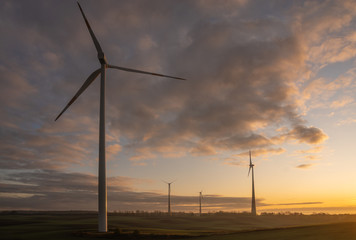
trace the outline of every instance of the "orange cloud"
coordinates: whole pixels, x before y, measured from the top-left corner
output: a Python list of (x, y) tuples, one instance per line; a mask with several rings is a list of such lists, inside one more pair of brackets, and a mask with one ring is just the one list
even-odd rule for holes
[(244, 160), (242, 160), (231, 158), (225, 158), (223, 164), (235, 166), (247, 166), (247, 164), (248, 162)]
[(213, 147), (207, 143), (207, 144), (200, 143), (200, 144), (193, 148), (190, 152), (192, 155), (199, 156), (203, 156), (214, 155), (218, 152), (216, 152), (214, 147)]
[(303, 157), (308, 160), (314, 160), (312, 161), (318, 160), (321, 158), (318, 156), (312, 155), (308, 155)]
[(299, 141), (300, 142), (305, 142), (311, 144), (319, 144), (325, 141), (328, 137), (323, 131), (318, 128), (314, 127), (308, 127), (300, 125), (299, 125), (295, 127), (294, 128), (289, 134), (290, 137)]
[[(262, 148), (258, 149), (254, 149), (251, 151), (253, 156), (255, 157), (263, 155), (278, 155), (284, 153), (286, 150), (282, 148)], [(245, 152), (238, 154), (232, 156), (243, 157), (248, 157), (249, 155), (249, 151), (245, 151)]]
[(121, 145), (117, 144), (113, 144), (108, 146), (107, 145), (106, 150), (108, 158), (109, 159), (113, 159), (114, 156), (121, 151), (122, 148)]
[(344, 106), (353, 102), (354, 102), (354, 99), (351, 97), (345, 97), (343, 98), (332, 102), (330, 107), (333, 108), (339, 108), (344, 107)]
[(356, 123), (356, 119), (351, 118), (347, 118), (347, 119), (339, 121), (337, 124), (339, 126), (346, 125), (354, 123)]
[(298, 154), (304, 154), (317, 153), (321, 152), (323, 148), (322, 146), (316, 146), (307, 150), (296, 150), (295, 153)]

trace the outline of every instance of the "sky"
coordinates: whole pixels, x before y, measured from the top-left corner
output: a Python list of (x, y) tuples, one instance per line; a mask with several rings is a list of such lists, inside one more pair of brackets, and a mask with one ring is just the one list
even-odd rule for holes
[[(224, 211), (249, 211), (251, 202), (251, 175), (248, 177), (249, 149), (254, 164), (257, 212), (272, 212), (295, 211), (299, 212), (356, 213), (356, 150), (354, 146), (356, 130), (356, 0), (327, 1), (308, 1), (206, 0), (184, 1), (163, 0), (141, 1), (136, 0), (106, 1), (81, 0), (81, 5), (110, 64), (186, 78), (182, 81), (109, 69), (106, 73), (106, 143), (109, 211), (167, 211), (167, 186), (163, 181), (175, 181), (172, 185), (172, 211), (198, 212), (198, 192), (203, 191), (203, 212)], [(1, 0), (0, 13), (0, 210), (97, 210), (97, 188), (99, 121), (99, 83), (98, 78), (58, 120), (54, 120), (92, 72), (100, 67), (96, 51), (76, 2), (56, 0), (11, 1)]]

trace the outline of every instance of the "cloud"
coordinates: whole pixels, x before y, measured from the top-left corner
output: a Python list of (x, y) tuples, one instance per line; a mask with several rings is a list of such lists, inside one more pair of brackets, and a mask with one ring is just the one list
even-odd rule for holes
[(225, 158), (224, 160), (224, 164), (228, 165), (237, 166), (245, 166), (243, 167), (247, 166), (247, 161), (243, 161), (239, 159), (231, 158)]
[(310, 168), (316, 164), (301, 164), (295, 167), (301, 169), (306, 169)]
[[(0, 148), (1, 157), (0, 160), (0, 165), (2, 169), (51, 169), (66, 168), (74, 164), (84, 164), (94, 160), (97, 158), (90, 156), (96, 153), (97, 139), (97, 134), (86, 126), (86, 118), (81, 118), (79, 121), (65, 120), (66, 126), (73, 131), (66, 132), (58, 130), (61, 124), (51, 128), (51, 124), (43, 128), (39, 128), (35, 130), (31, 130), (7, 128), (2, 130), (2, 137), (4, 141)], [(92, 124), (88, 120), (88, 125)], [(86, 162), (82, 161), (86, 158)], [(85, 131), (81, 131), (85, 128)]]
[[(2, 210), (14, 209), (23, 210), (96, 210), (97, 204), (96, 184), (97, 178), (93, 175), (74, 173), (69, 173), (65, 174), (55, 171), (41, 172), (40, 171), (22, 174), (9, 174), (1, 179), (0, 184), (2, 191), (0, 201)], [(144, 180), (123, 177), (108, 178), (108, 207), (110, 212), (115, 210), (124, 211), (142, 210), (149, 211), (166, 211), (167, 195), (151, 192), (137, 192), (132, 189), (133, 185)], [(226, 197), (218, 195), (213, 195), (205, 194), (203, 201), (204, 211), (245, 211), (250, 209), (251, 200), (250, 197)], [(198, 212), (198, 196), (183, 196), (171, 195), (172, 211), (187, 211)], [(261, 198), (256, 198), (256, 205), (260, 207), (279, 205), (301, 205), (320, 204), (320, 202), (280, 203), (275, 204), (267, 203)], [(27, 181), (27, 183), (23, 183), (19, 181)], [(47, 183), (42, 185), (43, 180)]]
[[(274, 147), (273, 134), (261, 134), (256, 132), (267, 127), (277, 129), (283, 124), (287, 126), (299, 120), (295, 100), (298, 89), (294, 83), (305, 66), (306, 54), (302, 37), (290, 28), (293, 18), (286, 20), (264, 16), (251, 19), (239, 16), (240, 11), (254, 12), (254, 4), (245, 1), (225, 2), (217, 7), (210, 1), (175, 3), (178, 8), (172, 8), (171, 3), (153, 3), (148, 6), (133, 1), (120, 4), (121, 15), (114, 11), (116, 3), (97, 6), (87, 2), (85, 9), (96, 33), (111, 63), (121, 63), (125, 66), (157, 71), (188, 78), (186, 82), (155, 78), (143, 75), (130, 74), (111, 70), (107, 72), (107, 110), (108, 132), (116, 132), (120, 137), (120, 152), (117, 148), (115, 154), (130, 151), (131, 159), (147, 159), (162, 155), (170, 157), (183, 156), (190, 153), (194, 155), (213, 155), (228, 149), (239, 151), (249, 148), (264, 149)], [(57, 123), (48, 125), (50, 112), (53, 118), (71, 97), (92, 71), (97, 68), (94, 49), (76, 7), (69, 3), (62, 4), (53, 15), (47, 16), (44, 2), (39, 1), (39, 8), (35, 9), (25, 3), (17, 4), (9, 2), (2, 9), (4, 19), (8, 19), (11, 29), (18, 29), (31, 38), (26, 45), (17, 32), (9, 32), (3, 41), (11, 49), (21, 46), (18, 50), (22, 65), (26, 66), (20, 76), (13, 76), (9, 70), (4, 79), (9, 83), (21, 81), (20, 92), (43, 93), (42, 97), (36, 96), (30, 101), (30, 95), (20, 94), (12, 101), (23, 109), (33, 137), (46, 133), (52, 133), (52, 139), (47, 139), (48, 145), (57, 139), (72, 142), (80, 139), (79, 135), (71, 140), (62, 134), (73, 131), (86, 135), (85, 128), (90, 129), (90, 148), (84, 145), (82, 150), (95, 149), (94, 140), (97, 133), (98, 103), (98, 80), (94, 83), (62, 117)], [(26, 120), (20, 119), (14, 122), (14, 109), (10, 109), (3, 119), (4, 125), (22, 125)], [(2, 57), (2, 62), (14, 69), (20, 59)], [(16, 96), (17, 87), (7, 83), (7, 95)], [(37, 147), (25, 142), (21, 147), (34, 152)], [(39, 48), (35, 55), (29, 43), (36, 43)], [(78, 19), (74, 23), (67, 27), (68, 19)], [(65, 19), (60, 18), (64, 12), (71, 14)], [(107, 24), (112, 22), (125, 22), (125, 25)], [(50, 79), (45, 85), (38, 79)], [(178, 9), (179, 14), (170, 14), (173, 9)], [(11, 56), (10, 51), (4, 51), (4, 56)], [(24, 9), (29, 9), (34, 13), (21, 15), (29, 11)], [(55, 30), (54, 29), (66, 29), (66, 33)], [(81, 142), (88, 139), (82, 135)], [(40, 70), (35, 76), (34, 69)], [(3, 71), (7, 71), (8, 67), (2, 67)], [(38, 120), (35, 116), (44, 116)], [(171, 23), (164, 26), (163, 22)]]
[(318, 160), (322, 157), (318, 156), (312, 155), (307, 155), (303, 157), (305, 158), (305, 159), (314, 161), (317, 160)]
[[(271, 155), (269, 154), (276, 155), (274, 154), (278, 155), (284, 153), (286, 150), (282, 148), (264, 148), (266, 149), (261, 148), (263, 149), (252, 150), (251, 152), (252, 156), (257, 157), (263, 155), (261, 156), (267, 155)], [(237, 154), (233, 156), (241, 157), (245, 157), (249, 156), (249, 151), (248, 151)]]
[[(245, 151), (238, 154), (234, 154), (230, 157), (229, 158), (225, 158), (223, 163), (228, 165), (239, 166), (246, 166), (248, 165), (249, 151)], [(282, 148), (259, 148), (261, 149), (251, 150), (252, 159), (253, 158), (260, 156), (267, 157), (270, 155), (278, 155), (284, 153), (286, 150)]]
[(152, 39), (150, 36), (147, 35), (143, 37), (139, 40), (139, 49), (145, 51), (150, 50), (152, 48), (157, 47), (157, 45)]
[(350, 118), (346, 118), (348, 119), (341, 120), (336, 124), (339, 126), (346, 125), (356, 123), (356, 119)]
[[(349, 96), (352, 95), (352, 90), (354, 87), (352, 86), (355, 73), (355, 69), (350, 69), (345, 73), (332, 80), (324, 78), (319, 78), (312, 80), (306, 84), (305, 88), (302, 92), (303, 97), (303, 101), (307, 103), (309, 109), (320, 108), (330, 108), (330, 106), (337, 108), (345, 106), (345, 105), (353, 102), (353, 98)], [(342, 90), (342, 95), (340, 96), (339, 94)], [(336, 98), (337, 100), (332, 100)]]
[(114, 143), (116, 144), (113, 144), (109, 145), (106, 149), (107, 154), (109, 158), (113, 158), (116, 154), (120, 152), (122, 148), (121, 145)]
[(214, 150), (213, 146), (208, 145), (204, 145), (204, 143), (201, 143), (191, 150), (191, 154), (197, 156), (204, 156), (215, 155), (216, 153), (215, 148)]
[(342, 99), (336, 100), (332, 102), (330, 107), (333, 108), (339, 108), (344, 107), (344, 106), (353, 102), (354, 102), (354, 99), (351, 97), (343, 97)]
[(299, 141), (300, 142), (304, 142), (310, 144), (319, 144), (326, 140), (329, 137), (321, 130), (315, 127), (309, 127), (298, 125), (289, 133), (289, 136), (293, 139), (295, 139)]
[(310, 205), (319, 204), (323, 204), (323, 202), (298, 202), (294, 203), (283, 203), (269, 204), (265, 204), (269, 206), (278, 205), (285, 206), (300, 205)]
[(325, 41), (325, 36), (339, 31), (347, 26), (351, 23), (352, 19), (355, 14), (355, 10), (353, 8), (349, 8), (353, 5), (353, 1), (342, 1), (337, 3), (332, 1), (318, 2), (304, 1), (306, 2), (301, 2), (299, 6), (295, 9), (296, 19), (298, 26), (303, 33), (305, 33), (305, 36), (309, 42), (314, 43), (319, 43)]
[[(35, 210), (96, 210), (97, 204), (97, 176), (91, 174), (79, 173), (68, 173), (52, 170), (43, 171), (35, 170), (30, 171), (13, 171), (1, 175), (0, 184), (2, 191), (0, 201), (1, 210), (11, 209), (26, 210), (30, 209)], [(151, 180), (117, 176), (119, 177), (108, 177), (108, 207), (110, 211), (118, 210), (123, 211), (129, 210), (166, 211), (167, 195), (153, 192), (145, 192), (135, 191), (135, 185), (147, 182)], [(205, 211), (245, 211), (250, 208), (251, 201), (250, 197), (226, 197), (218, 195), (209, 194), (205, 194), (203, 199)], [(171, 198), (173, 211), (191, 211), (198, 212), (198, 196), (184, 196), (172, 195)], [(281, 203), (275, 204), (265, 203), (263, 198), (256, 198), (256, 204), (261, 207), (276, 205), (294, 205), (317, 204), (316, 202), (300, 203)]]
[[(75, 209), (92, 210), (96, 209), (97, 193), (97, 176), (83, 173), (66, 173), (54, 170), (33, 170), (31, 171), (15, 171), (8, 173), (2, 174), (0, 181), (3, 194), (1, 200), (3, 209), (21, 209), (54, 210)], [(132, 191), (135, 184), (139, 183), (143, 180), (126, 177), (108, 177), (108, 190), (109, 194), (119, 192)]]
[[(75, 173), (66, 173), (50, 170), (46, 171), (39, 171), (15, 172), (3, 174), (0, 180), (0, 184), (2, 191), (0, 201), (3, 210), (8, 209), (58, 210), (95, 210), (97, 206), (97, 177), (91, 174)], [(134, 191), (134, 186), (139, 183), (148, 181), (144, 179), (138, 179), (126, 177), (110, 177), (108, 180), (108, 205), (110, 210), (139, 210), (153, 211), (155, 210), (166, 211), (167, 195), (151, 192), (138, 192)], [(204, 208), (214, 210), (235, 210), (248, 208), (250, 205), (250, 198), (240, 197), (225, 197), (217, 195), (204, 195)], [(172, 195), (171, 198), (174, 211), (197, 211), (197, 196), (180, 196)], [(262, 204), (262, 199), (257, 199), (257, 203)]]
[(314, 146), (314, 147), (307, 150), (296, 150), (295, 153), (298, 154), (304, 154), (317, 153), (321, 152), (323, 149), (323, 147), (321, 146)]

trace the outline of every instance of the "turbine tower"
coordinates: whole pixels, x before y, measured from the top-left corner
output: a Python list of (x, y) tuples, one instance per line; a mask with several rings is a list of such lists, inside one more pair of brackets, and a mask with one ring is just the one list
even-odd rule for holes
[(85, 22), (93, 42), (97, 51), (98, 60), (99, 60), (101, 67), (94, 71), (87, 79), (81, 87), (74, 96), (56, 118), (55, 121), (65, 112), (86, 89), (97, 77), (101, 73), (100, 94), (100, 106), (99, 129), (99, 158), (98, 181), (98, 215), (99, 219), (98, 230), (100, 232), (107, 232), (107, 192), (106, 175), (105, 142), (105, 83), (106, 69), (109, 68), (125, 71), (153, 75), (161, 77), (174, 78), (172, 79), (186, 80), (182, 78), (169, 76), (156, 73), (143, 71), (139, 70), (116, 66), (108, 64), (108, 62), (102, 49), (79, 3), (77, 2), (80, 10)]
[(252, 170), (252, 197), (251, 210), (251, 214), (254, 216), (256, 216), (256, 209), (255, 196), (254, 179), (254, 164), (252, 164), (251, 155), (251, 151), (249, 151), (250, 162), (248, 176), (250, 173), (251, 168)]
[(202, 191), (200, 191), (199, 194), (199, 216), (201, 216), (202, 212), (202, 197), (203, 199)]
[(164, 181), (168, 186), (168, 215), (171, 216), (171, 204), (170, 200), (171, 186), (172, 183), (176, 181), (168, 182)]

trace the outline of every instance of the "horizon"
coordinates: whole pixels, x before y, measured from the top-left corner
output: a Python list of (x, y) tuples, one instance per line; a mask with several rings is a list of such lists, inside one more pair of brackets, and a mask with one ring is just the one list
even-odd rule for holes
[[(257, 213), (272, 211), (324, 212), (356, 214), (356, 177), (354, 173), (356, 150), (353, 146), (356, 130), (356, 15), (355, 0), (331, 1), (271, 1), (261, 2), (253, 0), (224, 1), (218, 6), (209, 0), (186, 2), (162, 1), (143, 2), (139, 1), (98, 1), (86, 0), (81, 5), (109, 62), (121, 66), (183, 77), (190, 81), (171, 81), (150, 76), (108, 70), (106, 74), (106, 139), (108, 198), (108, 210), (167, 210), (167, 187), (162, 181), (175, 181), (172, 185), (172, 212), (192, 209), (199, 212), (199, 192), (203, 191), (202, 211), (251, 211), (251, 173), (248, 177), (250, 149), (254, 170)], [(57, 121), (52, 121), (93, 71), (99, 67), (94, 46), (76, 3), (57, 0), (45, 1), (17, 2), (5, 0), (0, 8), (1, 43), (0, 70), (2, 87), (0, 91), (0, 187), (0, 211), (52, 209), (66, 210), (73, 209), (97, 210), (97, 188), (99, 125), (99, 83), (98, 78)]]
[[(288, 209), (280, 209), (277, 211), (261, 211), (256, 215), (259, 216), (275, 215), (290, 216), (303, 215), (307, 216), (316, 215), (331, 215), (329, 216), (345, 215), (354, 216), (356, 213), (351, 213), (347, 212), (343, 213), (337, 212), (324, 212), (312, 211), (311, 208), (309, 212), (291, 211)], [(14, 209), (10, 210), (0, 210), (0, 214), (19, 214), (24, 213), (24, 214), (51, 213), (72, 213), (85, 214), (87, 213), (98, 214), (98, 210), (45, 210), (25, 210)], [(168, 216), (170, 214), (166, 211), (152, 210), (148, 210), (148, 211), (136, 209), (137, 210), (115, 210), (106, 212), (109, 214), (119, 214), (140, 215), (144, 214), (155, 215), (164, 215)], [(251, 212), (249, 208), (247, 211), (210, 211), (200, 213), (203, 215), (238, 215), (251, 216)], [(172, 211), (172, 216), (187, 215), (192, 215), (197, 216), (200, 214), (198, 209), (198, 211)]]

